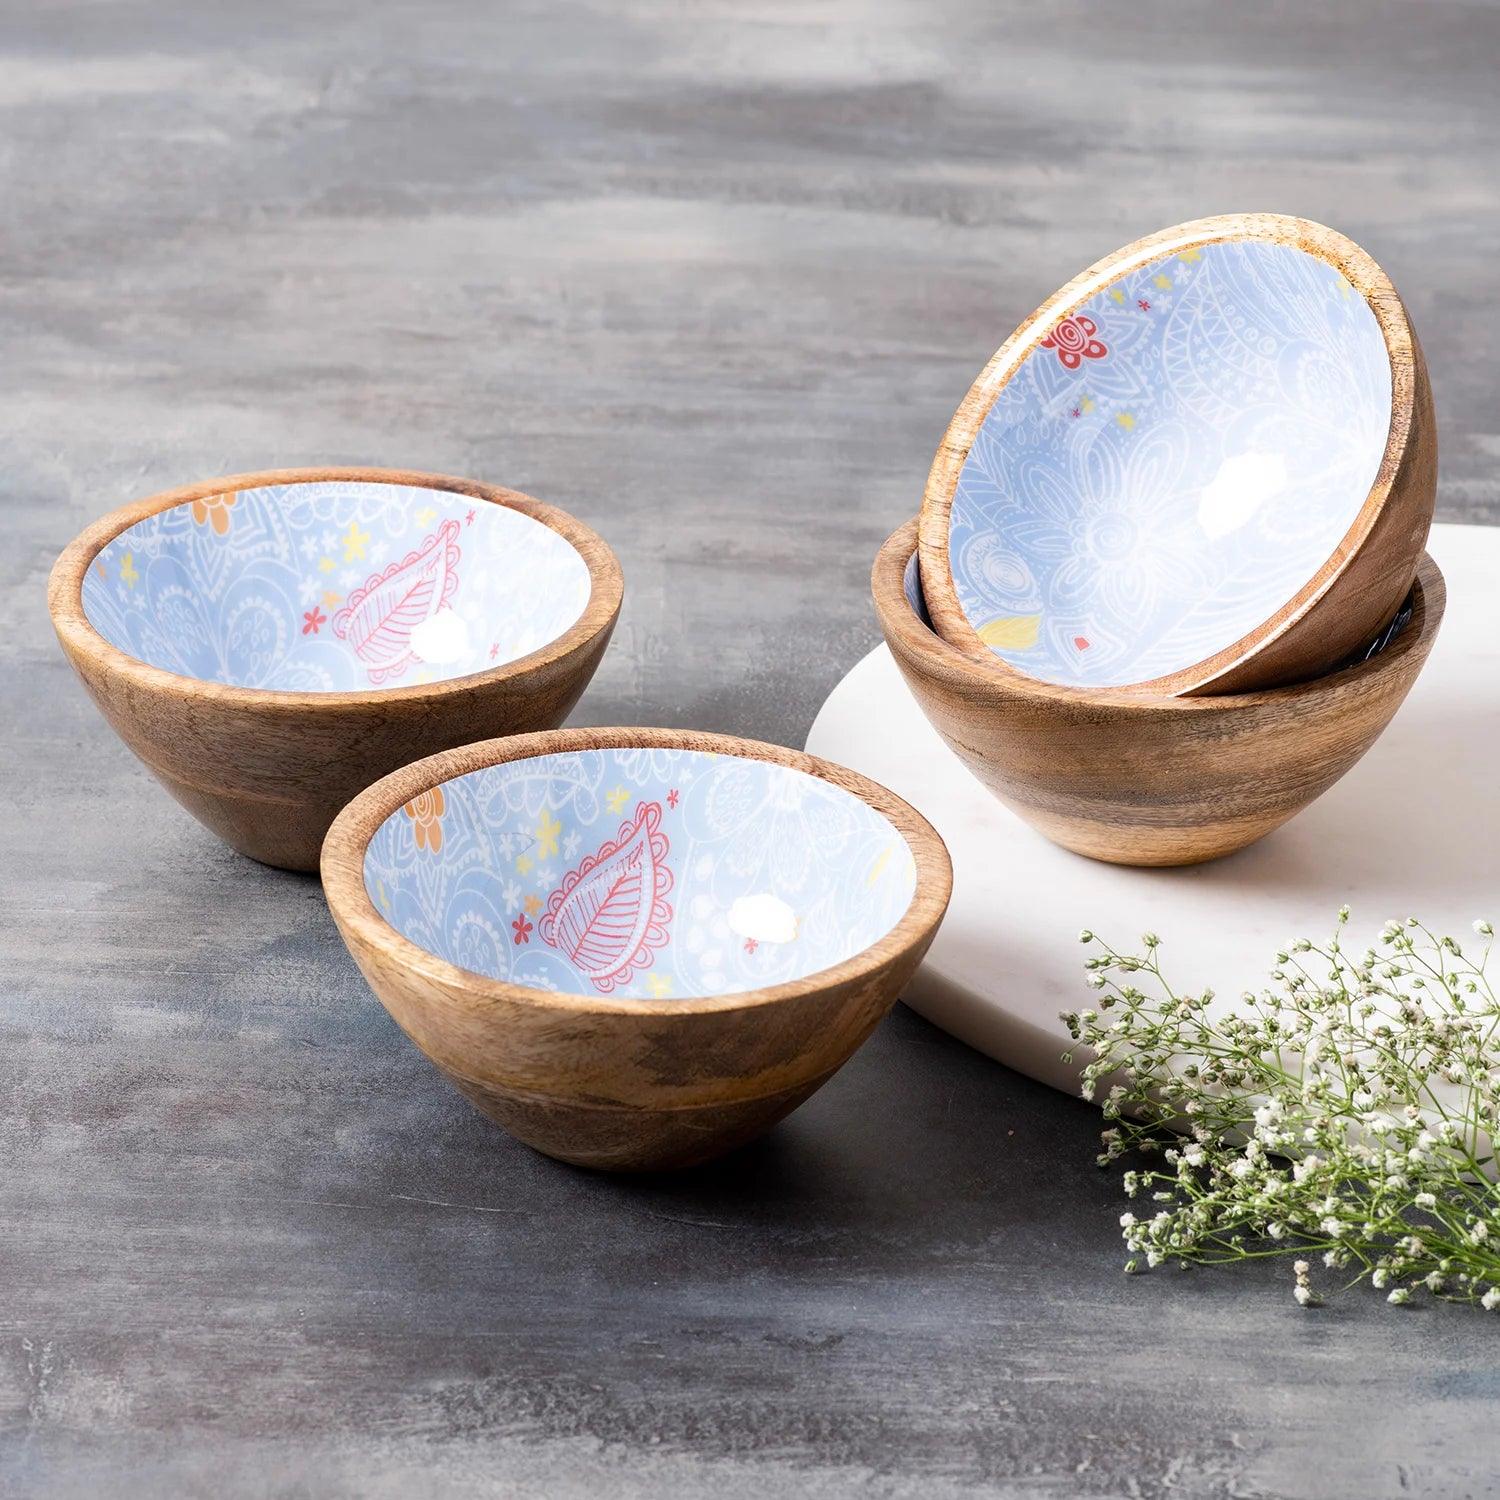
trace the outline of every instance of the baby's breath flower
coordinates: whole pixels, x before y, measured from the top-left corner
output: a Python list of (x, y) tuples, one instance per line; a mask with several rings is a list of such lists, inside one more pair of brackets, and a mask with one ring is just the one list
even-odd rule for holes
[[(1387, 921), (1379, 936), (1387, 955), (1345, 956), (1339, 937), (1350, 916), (1344, 906), (1333, 938), (1321, 945), (1294, 938), (1277, 955), (1276, 990), (1243, 993), (1236, 1005), (1214, 1004), (1213, 990), (1174, 993), (1160, 974), (1157, 934), (1142, 934), (1143, 954), (1118, 953), (1106, 946), (1085, 965), (1101, 1011), (1064, 1012), (1063, 1021), (1083, 1051), (1082, 1093), (1092, 1099), (1108, 1085), (1101, 1165), (1131, 1156), (1125, 1191), (1157, 1206), (1148, 1221), (1126, 1212), (1119, 1218), (1132, 1272), (1165, 1264), (1213, 1264), (1254, 1254), (1316, 1252), (1331, 1271), (1351, 1266), (1398, 1306), (1420, 1291), (1500, 1310), (1500, 1188), (1482, 1170), (1500, 1133), (1500, 1005), (1479, 961), (1411, 918)], [(1322, 1300), (1311, 1286), (1309, 1260), (1296, 1260), (1294, 1297), (1305, 1308)], [(1489, 922), (1474, 923), (1480, 937), (1493, 937)], [(1081, 943), (1098, 941), (1084, 928)]]

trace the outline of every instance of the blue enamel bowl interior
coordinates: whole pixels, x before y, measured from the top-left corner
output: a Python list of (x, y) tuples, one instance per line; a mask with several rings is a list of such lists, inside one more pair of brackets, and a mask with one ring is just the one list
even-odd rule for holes
[(983, 422), (959, 476), (950, 513), (949, 561), (958, 604), (982, 641), (1011, 666), (1043, 681), (1083, 688), (1145, 683), (1204, 662), (1271, 619), (1320, 573), (1361, 514), (1377, 476), (1390, 430), (1392, 375), (1384, 334), (1369, 303), (1334, 266), (1293, 246), (1243, 239), (1206, 244), (1159, 257), (1127, 273), (1050, 326), (1010, 377)]
[(853, 958), (889, 932), (906, 912), (915, 891), (915, 864), (905, 839), (885, 816), (842, 788), (802, 771), (759, 760), (683, 749), (612, 748), (558, 753), (484, 768), (445, 782), (392, 814), (376, 831), (366, 850), (363, 877), (372, 902), (393, 927), (417, 946), (476, 974), (532, 988), (584, 995), (663, 999), (738, 993), (795, 980)]
[(126, 529), (101, 550), (85, 577), (81, 600), (89, 622), (108, 642), (142, 662), (190, 677), (247, 688), (287, 691), (357, 691), (419, 684), (476, 673), (521, 658), (562, 635), (582, 615), (590, 596), (591, 580), (585, 560), (565, 537), (520, 511), (450, 491), (375, 482), (300, 482), (216, 495), (162, 510)]
[[(1410, 592), (1395, 614), (1367, 645), (1355, 651), (1344, 661), (1332, 669), (1337, 671), (1373, 658), (1390, 645), (1410, 621), (1414, 608), (1414, 594)], [(932, 631), (932, 625), (923, 590), (919, 565), (919, 554), (914, 550), (903, 569), (903, 591), (906, 602), (922, 625)]]

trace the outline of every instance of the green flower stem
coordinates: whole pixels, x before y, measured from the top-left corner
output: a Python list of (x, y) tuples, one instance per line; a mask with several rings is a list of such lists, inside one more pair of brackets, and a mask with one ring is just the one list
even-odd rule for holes
[[(1277, 954), (1273, 987), (1243, 995), (1233, 1007), (1174, 990), (1163, 972), (1159, 939), (1147, 933), (1140, 953), (1123, 953), (1086, 931), (1088, 981), (1099, 1008), (1064, 1014), (1071, 1036), (1088, 1049), (1081, 1080), (1085, 1098), (1105, 1089), (1101, 1165), (1130, 1159), (1125, 1191), (1157, 1206), (1149, 1215), (1122, 1214), (1126, 1247), (1147, 1263), (1220, 1264), (1279, 1256), (1319, 1254), (1328, 1268), (1352, 1268), (1399, 1304), (1426, 1293), (1500, 1309), (1500, 1197), (1493, 1144), (1500, 1133), (1500, 1006), (1485, 974), (1494, 932), (1487, 921), (1474, 924), (1484, 943), (1477, 961), (1414, 919), (1391, 923), (1357, 962), (1343, 952), (1347, 907), (1327, 944), (1298, 940)], [(1303, 1306), (1317, 1303), (1307, 1260), (1297, 1259), (1294, 1293)]]

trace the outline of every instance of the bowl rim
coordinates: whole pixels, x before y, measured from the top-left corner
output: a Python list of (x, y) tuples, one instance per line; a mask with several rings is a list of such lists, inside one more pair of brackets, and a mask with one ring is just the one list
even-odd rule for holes
[(1251, 240), (1288, 245), (1335, 267), (1363, 298), (1377, 320), (1392, 369), (1391, 412), (1384, 449), (1371, 487), (1350, 525), (1325, 560), (1285, 603), (1245, 634), (1210, 655), (1156, 677), (1106, 690), (1154, 695), (1212, 692), (1212, 682), (1277, 640), (1322, 601), (1361, 550), (1385, 512), (1412, 441), (1415, 410), (1425, 378), (1420, 351), (1403, 302), (1384, 270), (1363, 248), (1338, 231), (1312, 220), (1276, 212), (1219, 214), (1178, 224), (1138, 239), (1104, 256), (1047, 298), (1003, 343), (969, 388), (943, 434), (924, 485), (919, 532), (920, 565), (935, 631), (971, 658), (989, 657), (1004, 673), (1039, 682), (986, 647), (958, 603), (947, 551), (951, 512), (959, 477), (982, 427), (997, 399), (1052, 325), (1132, 269), (1180, 251), (1212, 243)]
[(872, 570), (871, 585), (877, 616), (888, 641), (894, 636), (902, 651), (920, 660), (923, 670), (946, 681), (951, 688), (972, 697), (978, 689), (1001, 698), (1048, 702), (1062, 709), (1095, 709), (1134, 715), (1246, 711), (1322, 696), (1395, 666), (1410, 652), (1429, 649), (1446, 609), (1446, 583), (1437, 562), (1424, 550), (1412, 584), (1412, 616), (1392, 642), (1373, 657), (1296, 683), (1242, 693), (1187, 696), (1112, 689), (1088, 689), (1044, 682), (1019, 673), (994, 669), (991, 662), (973, 657), (918, 620), (906, 598), (903, 585), (904, 570), (918, 543), (919, 518), (913, 517), (896, 529), (879, 548)]
[[(407, 701), (430, 701), (515, 679), (570, 655), (612, 627), (623, 600), (624, 575), (612, 549), (595, 531), (562, 509), (510, 488), (461, 477), (421, 471), (364, 466), (316, 466), (252, 471), (193, 482), (122, 505), (90, 524), (65, 547), (50, 570), (47, 605), (56, 631), (69, 653), (141, 688), (251, 709), (270, 707), (357, 711)], [(220, 683), (149, 664), (106, 639), (88, 619), (82, 601), (83, 582), (100, 551), (130, 527), (156, 514), (219, 493), (318, 482), (387, 484), (446, 491), (521, 512), (563, 537), (581, 557), (589, 573), (590, 591), (583, 611), (565, 631), (531, 653), (491, 668), (422, 684), (322, 691), (273, 689)]]
[[(835, 986), (864, 979), (907, 950), (926, 943), (942, 919), (952, 891), (952, 865), (945, 843), (927, 818), (887, 788), (847, 768), (803, 751), (729, 735), (691, 730), (626, 726), (559, 729), (481, 741), (420, 759), (384, 777), (354, 798), (336, 817), (323, 843), (320, 866), (325, 899), (345, 937), (380, 952), (391, 962), (450, 991), (459, 990), (482, 1004), (520, 1003), (575, 1015), (687, 1016), (758, 1008), (804, 997)], [(844, 961), (779, 984), (731, 993), (663, 998), (616, 997), (536, 989), (487, 976), (449, 962), (406, 937), (377, 910), (364, 884), (364, 860), (371, 838), (387, 819), (419, 794), (472, 771), (542, 756), (591, 749), (689, 749), (780, 765), (827, 781), (886, 817), (907, 844), (917, 871), (912, 897), (901, 917), (880, 937)]]

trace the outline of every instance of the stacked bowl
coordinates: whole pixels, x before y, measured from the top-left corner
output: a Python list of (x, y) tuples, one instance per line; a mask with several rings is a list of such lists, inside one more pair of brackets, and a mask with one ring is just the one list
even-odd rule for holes
[(1055, 294), (1000, 349), (963, 401), (936, 455), (918, 519), (897, 531), (878, 555), (872, 584), (883, 633), (921, 707), (949, 745), (990, 790), (1053, 841), (1094, 858), (1134, 865), (1189, 864), (1231, 853), (1269, 832), (1333, 784), (1381, 733), (1420, 671), (1443, 615), (1443, 579), (1424, 549), (1435, 501), (1436, 437), (1427, 372), (1404, 306), (1379, 265), (1343, 235), (1301, 219), (1259, 213), (1198, 220), (1150, 236), (1106, 258)]

